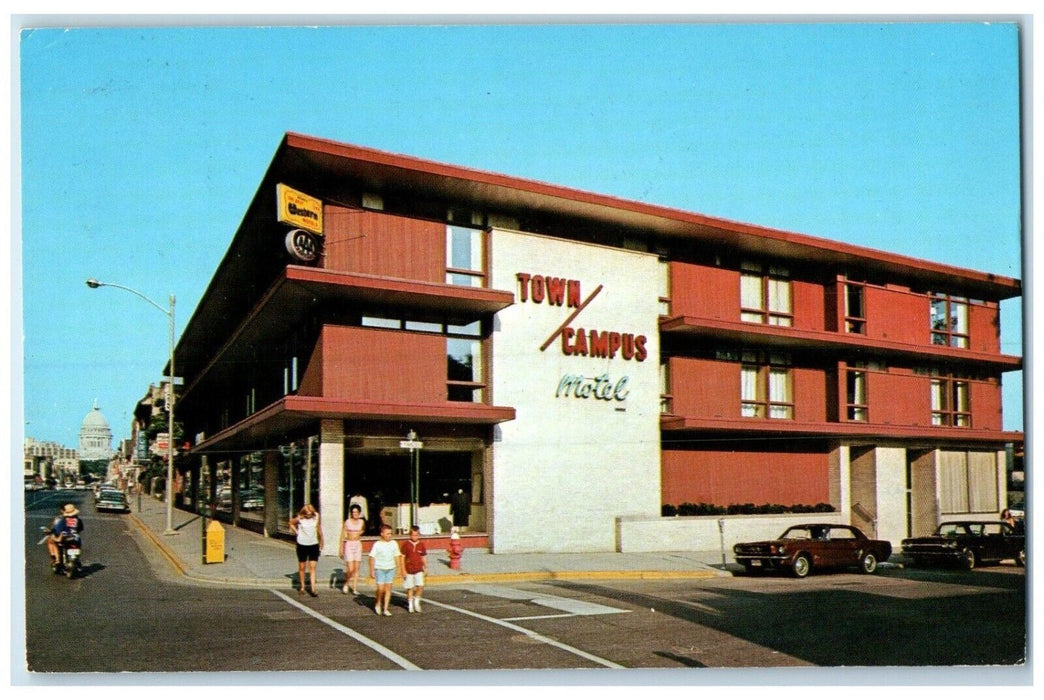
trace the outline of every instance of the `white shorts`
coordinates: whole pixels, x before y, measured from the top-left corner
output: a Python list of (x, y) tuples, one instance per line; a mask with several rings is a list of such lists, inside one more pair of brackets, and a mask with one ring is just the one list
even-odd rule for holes
[(404, 589), (407, 590), (417, 587), (423, 587), (424, 583), (424, 572), (417, 572), (419, 573), (412, 574), (406, 573), (404, 581)]

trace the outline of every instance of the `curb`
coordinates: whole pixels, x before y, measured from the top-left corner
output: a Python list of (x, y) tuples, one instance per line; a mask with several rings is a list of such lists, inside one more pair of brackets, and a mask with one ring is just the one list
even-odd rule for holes
[[(618, 570), (600, 571), (549, 571), (475, 574), (464, 573), (447, 575), (443, 574), (426, 577), (425, 585), (454, 585), (476, 583), (541, 581), (588, 580), (604, 579), (633, 580), (706, 579), (729, 574), (719, 571), (693, 570), (681, 571)], [(155, 546), (179, 575), (194, 582), (280, 589), (288, 585), (285, 579), (270, 580), (215, 576), (202, 576), (193, 573), (186, 563), (175, 553), (147, 526), (133, 512), (128, 516)]]
[(181, 575), (187, 576), (187, 568), (183, 561), (165, 545), (160, 541), (152, 530), (147, 526), (135, 515), (132, 513), (128, 515), (144, 534), (160, 551), (175, 570)]

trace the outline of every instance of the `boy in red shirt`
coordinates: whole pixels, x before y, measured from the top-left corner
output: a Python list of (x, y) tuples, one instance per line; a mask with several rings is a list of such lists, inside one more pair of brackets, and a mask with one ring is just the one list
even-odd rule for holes
[(407, 593), (408, 607), (408, 613), (421, 612), (421, 598), (427, 566), (427, 552), (424, 543), (420, 541), (420, 527), (412, 526), (410, 532), (409, 540), (401, 543), (401, 552), (404, 558), (405, 576), (404, 587)]

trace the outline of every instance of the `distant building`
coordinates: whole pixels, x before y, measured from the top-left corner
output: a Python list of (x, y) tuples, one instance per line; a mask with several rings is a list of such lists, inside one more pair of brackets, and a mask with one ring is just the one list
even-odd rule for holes
[(24, 442), (24, 456), (23, 471), (25, 476), (38, 476), (44, 480), (51, 478), (58, 479), (64, 475), (73, 474), (79, 474), (79, 463), (77, 451), (54, 442), (39, 441), (27, 436)]
[(79, 458), (86, 461), (103, 460), (109, 460), (112, 456), (112, 432), (106, 419), (95, 403), (92, 409), (84, 419), (81, 427), (79, 439)]

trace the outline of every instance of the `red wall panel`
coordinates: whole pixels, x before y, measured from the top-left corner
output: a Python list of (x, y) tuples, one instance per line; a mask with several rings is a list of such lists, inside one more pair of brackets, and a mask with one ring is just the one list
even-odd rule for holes
[(324, 210), (324, 226), (326, 234), (324, 267), (331, 270), (360, 273), (438, 283), (445, 283), (446, 249), (446, 228), (444, 224), (386, 214), (380, 212), (352, 210), (328, 205)]
[(323, 337), (321, 332), (318, 341), (309, 359), (302, 372), (298, 387), (298, 394), (302, 396), (322, 396), (323, 388)]
[(670, 359), (670, 375), (673, 400), (673, 411), (676, 415), (731, 419), (740, 418), (740, 363), (711, 360), (675, 357)]
[(732, 321), (738, 321), (740, 316), (740, 301), (739, 294), (740, 284), (738, 271), (687, 263), (671, 262), (670, 267), (672, 315), (679, 316), (685, 315)]
[(977, 304), (969, 304), (969, 345), (970, 349), (982, 352), (1000, 353), (1000, 330), (999, 309), (997, 305), (993, 304), (985, 306)]
[(322, 333), (323, 396), (329, 398), (406, 403), (441, 403), (447, 400), (446, 379), (447, 375), (446, 340), (442, 336), (360, 327), (325, 326)]
[(791, 285), (792, 301), (792, 309), (794, 317), (793, 327), (799, 329), (820, 331), (826, 329), (825, 308), (825, 290), (822, 284), (814, 283), (801, 280), (793, 280)]
[(926, 295), (918, 295), (899, 290), (888, 289), (867, 285), (865, 289), (866, 323), (866, 337), (873, 339), (880, 339), (896, 342), (926, 346), (930, 341), (930, 326), (929, 303)]
[(869, 410), (869, 422), (877, 424), (931, 426), (931, 416), (930, 377), (911, 374), (899, 374), (894, 371), (889, 373), (867, 372), (867, 403)]
[(794, 419), (799, 422), (824, 422), (826, 418), (827, 406), (827, 373), (823, 369), (794, 367), (792, 371), (792, 378), (794, 402)]
[(1000, 385), (994, 382), (975, 381), (970, 383), (970, 396), (972, 416), (972, 428), (979, 429), (999, 430), (1003, 429), (1002, 411), (1002, 402)]
[(829, 457), (827, 453), (805, 452), (773, 452), (701, 450), (697, 451), (664, 451), (662, 458), (662, 503), (676, 505), (683, 503), (706, 503), (723, 506), (746, 503), (760, 504), (775, 503), (784, 505), (805, 504), (811, 505), (829, 501)]

